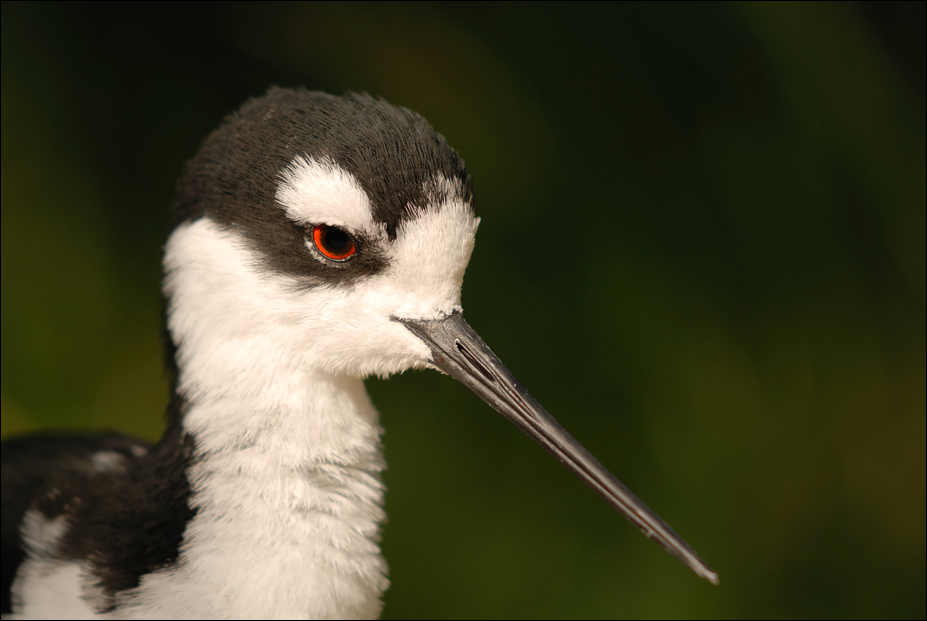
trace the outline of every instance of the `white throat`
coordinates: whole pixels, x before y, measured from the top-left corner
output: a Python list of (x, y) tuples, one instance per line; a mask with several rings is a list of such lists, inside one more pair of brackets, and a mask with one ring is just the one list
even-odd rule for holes
[(378, 547), (384, 489), (379, 474), (383, 468), (378, 417), (359, 379), (318, 375), (307, 380), (298, 396), (291, 395), (288, 404), (274, 404), (257, 394), (254, 399), (221, 399), (194, 406), (187, 414), (183, 426), (195, 435), (198, 459), (189, 472), (192, 493), (190, 503), (198, 512), (188, 525), (178, 569), (149, 575), (125, 598), (125, 614), (173, 618), (201, 618), (231, 616), (239, 618), (377, 618), (382, 607), (380, 597), (388, 585), (386, 564)]
[[(127, 616), (304, 618), (309, 617), (378, 617), (388, 582), (379, 544), (383, 510), (381, 427), (360, 378), (374, 373), (383, 375), (429, 365), (430, 349), (393, 317), (434, 318), (460, 310), (460, 289), (478, 221), (449, 189), (447, 203), (410, 214), (392, 243), (374, 220), (367, 198), (334, 167), (302, 160), (284, 180), (278, 198), (292, 221), (343, 225), (351, 232), (364, 232), (388, 263), (380, 272), (348, 283), (333, 284), (272, 270), (239, 229), (224, 226), (206, 216), (176, 227), (165, 249), (165, 292), (169, 303), (168, 328), (177, 347), (178, 389), (189, 405), (183, 417), (183, 430), (192, 435), (195, 444), (193, 464), (189, 467), (190, 505), (197, 513), (186, 527), (177, 567), (143, 576), (139, 587), (119, 596), (118, 606)], [(325, 211), (333, 203), (342, 207), (336, 214)]]
[[(191, 488), (190, 504), (197, 512), (186, 528), (177, 567), (144, 576), (138, 587), (117, 596), (121, 615), (163, 618), (376, 618), (382, 609), (381, 597), (388, 585), (387, 567), (379, 546), (384, 490), (379, 473), (384, 469), (378, 416), (360, 378), (323, 371), (306, 359), (298, 339), (293, 338), (294, 328), (250, 314), (274, 297), (277, 284), (259, 276), (245, 255), (237, 254), (238, 241), (205, 219), (177, 232), (167, 247), (168, 268), (175, 268), (166, 289), (173, 305), (168, 324), (178, 348), (178, 389), (191, 403), (183, 418), (183, 430), (193, 436), (196, 451), (188, 475)], [(198, 270), (184, 264), (184, 252), (194, 246), (189, 242), (213, 244), (218, 264)], [(234, 279), (239, 286), (227, 288), (224, 278)]]

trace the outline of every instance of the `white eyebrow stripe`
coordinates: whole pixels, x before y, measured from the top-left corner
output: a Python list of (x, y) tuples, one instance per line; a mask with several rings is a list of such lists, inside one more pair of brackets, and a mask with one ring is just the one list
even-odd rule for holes
[(315, 224), (326, 224), (345, 228), (349, 230), (375, 233), (379, 228), (374, 220), (369, 199), (354, 176), (327, 158), (314, 158), (300, 155), (294, 158), (288, 167), (281, 172), (275, 196), (276, 201), (290, 219), (302, 225)]

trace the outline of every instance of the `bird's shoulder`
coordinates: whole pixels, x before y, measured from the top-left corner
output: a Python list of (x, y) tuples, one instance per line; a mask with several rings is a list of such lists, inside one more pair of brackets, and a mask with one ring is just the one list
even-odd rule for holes
[[(84, 500), (93, 496), (128, 487), (132, 469), (152, 448), (147, 441), (120, 433), (45, 432), (6, 439), (0, 445), (0, 534), (2, 573), (2, 601), (0, 607), (5, 614), (11, 611), (11, 585), (31, 548), (41, 549), (56, 542), (44, 542), (41, 530), (33, 533), (30, 542), (24, 538), (24, 521), (28, 512), (36, 520), (49, 523), (62, 516), (73, 527)], [(57, 537), (61, 534), (48, 531), (47, 535)]]

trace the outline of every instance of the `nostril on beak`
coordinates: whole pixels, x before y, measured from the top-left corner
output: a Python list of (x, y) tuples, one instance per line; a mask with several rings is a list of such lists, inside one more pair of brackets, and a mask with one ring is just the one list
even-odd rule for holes
[(460, 352), (472, 366), (478, 370), (488, 381), (495, 382), (495, 378), (486, 367), (482, 365), (462, 343), (459, 340), (455, 341), (456, 346)]

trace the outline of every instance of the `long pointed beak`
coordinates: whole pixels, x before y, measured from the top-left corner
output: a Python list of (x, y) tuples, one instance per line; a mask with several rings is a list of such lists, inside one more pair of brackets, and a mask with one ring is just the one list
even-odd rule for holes
[(432, 351), (431, 364), (464, 384), (558, 459), (645, 534), (703, 578), (717, 585), (720, 579), (679, 536), (629, 490), (559, 424), (528, 392), (460, 315), (456, 313), (441, 320), (418, 320), (396, 319), (424, 341)]

